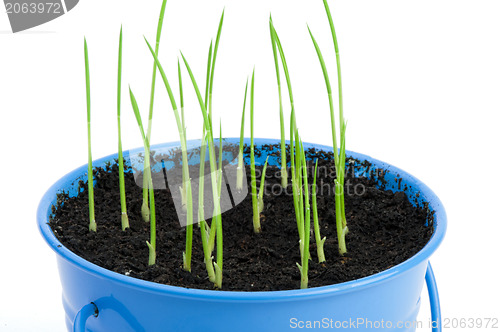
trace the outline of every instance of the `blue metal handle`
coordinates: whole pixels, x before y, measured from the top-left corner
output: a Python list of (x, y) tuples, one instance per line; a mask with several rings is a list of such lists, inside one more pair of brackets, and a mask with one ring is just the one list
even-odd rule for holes
[(77, 314), (74, 321), (73, 326), (73, 332), (85, 332), (86, 330), (85, 328), (87, 319), (92, 316), (97, 317), (99, 313), (97, 306), (92, 302), (83, 307)]
[(431, 315), (433, 324), (432, 329), (433, 332), (442, 332), (441, 319), (441, 313), (439, 297), (437, 286), (435, 278), (430, 262), (428, 264), (425, 280), (427, 285), (430, 303), (431, 309)]

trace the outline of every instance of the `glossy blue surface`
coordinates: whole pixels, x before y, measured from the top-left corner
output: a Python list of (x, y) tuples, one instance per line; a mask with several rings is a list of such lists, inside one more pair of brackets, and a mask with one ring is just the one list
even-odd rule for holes
[[(434, 234), (426, 246), (412, 258), (387, 270), (365, 278), (335, 285), (299, 290), (268, 292), (233, 292), (190, 289), (159, 284), (133, 278), (101, 268), (79, 257), (67, 249), (57, 240), (48, 224), (52, 206), (56, 201), (56, 194), (64, 191), (74, 195), (77, 191), (79, 179), (86, 179), (87, 165), (83, 166), (70, 173), (54, 184), (43, 197), (39, 206), (37, 218), (40, 231), (49, 245), (56, 253), (63, 291), (63, 299), (68, 330), (72, 332), (76, 314), (92, 302), (99, 308), (99, 317), (90, 317), (86, 322), (86, 330), (91, 331), (243, 331), (283, 331), (294, 330), (309, 322), (317, 328), (335, 329), (335, 324), (344, 324), (344, 330), (363, 331), (383, 330), (388, 331), (415, 331), (415, 326), (408, 326), (416, 319), (420, 304), (420, 297), (430, 256), (442, 242), (446, 229), (446, 213), (438, 197), (423, 183), (409, 174), (393, 166), (361, 154), (347, 151), (347, 155), (360, 160), (368, 160), (374, 168), (385, 170), (384, 174), (374, 174), (373, 176), (383, 176), (387, 183), (386, 188), (396, 191), (404, 190), (415, 203), (427, 203), (434, 214)], [(109, 161), (113, 162), (117, 154), (94, 161), (94, 167), (103, 166)], [(276, 139), (255, 139), (256, 146), (280, 143)], [(312, 147), (320, 150), (331, 151), (332, 147), (304, 143), (305, 150)], [(155, 146), (160, 149), (179, 147), (178, 142)], [(229, 143), (237, 144), (239, 139), (225, 139)], [(199, 141), (189, 141), (190, 146), (196, 146)], [(269, 158), (270, 164), (277, 164), (277, 160)], [(373, 325), (386, 323), (384, 329)], [(264, 156), (256, 161), (262, 164), (265, 160)], [(400, 322), (407, 326), (396, 328)], [(135, 153), (142, 150), (138, 149), (130, 152)], [(356, 321), (356, 328), (351, 324)]]

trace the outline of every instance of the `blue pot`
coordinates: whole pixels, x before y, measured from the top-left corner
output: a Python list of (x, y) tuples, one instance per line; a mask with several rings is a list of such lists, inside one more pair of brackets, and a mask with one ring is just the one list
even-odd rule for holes
[[(227, 331), (284, 331), (305, 328), (341, 329), (359, 331), (389, 330), (394, 331), (415, 331), (418, 326), (417, 317), (420, 305), (420, 296), (425, 279), (430, 295), (434, 325), (433, 331), (440, 331), (440, 312), (437, 291), (429, 261), (429, 257), (437, 248), (443, 239), (447, 224), (445, 211), (438, 197), (423, 183), (409, 174), (395, 167), (362, 154), (347, 151), (347, 155), (362, 160), (367, 160), (376, 168), (386, 170), (384, 174), (378, 173), (387, 181), (386, 188), (395, 191), (406, 189), (411, 201), (426, 202), (435, 214), (433, 236), (424, 248), (405, 262), (377, 274), (350, 282), (302, 290), (263, 292), (233, 292), (189, 289), (159, 284), (133, 278), (104, 269), (81, 258), (64, 247), (54, 235), (48, 223), (52, 206), (56, 201), (56, 194), (65, 191), (73, 195), (77, 194), (78, 179), (86, 179), (87, 166), (83, 166), (63, 177), (50, 188), (42, 199), (37, 213), (38, 225), (43, 236), (52, 249), (56, 252), (63, 292), (63, 302), (66, 314), (66, 324), (69, 331), (135, 331), (212, 331), (216, 332)], [(276, 139), (255, 139), (256, 146), (280, 143)], [(115, 161), (117, 154), (95, 161), (94, 166), (103, 166), (109, 161)], [(312, 147), (331, 152), (331, 147), (304, 143), (304, 149)], [(159, 146), (163, 149), (178, 147), (178, 142)], [(230, 143), (238, 143), (238, 139), (226, 139)], [(263, 164), (265, 156), (256, 161)], [(270, 160), (271, 164), (277, 164), (277, 160)], [(193, 146), (200, 142), (190, 141)], [(423, 322), (424, 326), (428, 326), (429, 322)]]

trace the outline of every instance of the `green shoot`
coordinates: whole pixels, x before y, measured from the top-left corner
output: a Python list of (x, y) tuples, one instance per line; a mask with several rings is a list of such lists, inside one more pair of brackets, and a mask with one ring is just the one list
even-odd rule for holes
[(217, 288), (222, 288), (223, 257), (222, 221), (221, 215), (220, 198), (218, 188), (218, 181), (221, 181), (222, 173), (218, 171), (219, 175), (217, 179), (216, 174), (216, 163), (214, 149), (214, 143), (212, 127), (204, 102), (193, 73), (184, 55), (181, 53), (186, 67), (190, 76), (192, 84), (195, 90), (200, 106), (204, 120), (205, 129), (206, 129), (208, 137), (209, 155), (211, 171), (212, 189), (214, 205), (213, 220), (215, 218), (217, 239), (217, 263), (214, 263), (216, 278), (215, 284)]
[[(333, 21), (327, 0), (324, 0), (325, 11), (326, 11), (330, 27), (335, 50), (336, 58), (337, 70), (338, 86), (339, 108), (340, 136), (341, 134), (340, 141), (341, 148), (340, 161), (341, 181), (340, 183), (343, 187), (344, 183), (345, 165), (345, 142), (346, 122), (344, 118), (343, 103), (343, 89), (342, 80), (340, 59), (338, 43), (334, 25)], [(343, 236), (345, 242), (345, 236), (348, 232), (347, 224), (345, 214), (345, 209), (344, 190), (342, 190), (341, 205), (341, 212), (343, 228)]]
[(203, 129), (202, 142), (201, 146), (200, 155), (200, 165), (199, 188), (199, 199), (198, 216), (201, 234), (204, 255), (204, 259), (209, 279), (212, 283), (216, 282), (214, 267), (211, 254), (212, 250), (209, 245), (209, 229), (204, 216), (204, 168), (205, 166), (207, 137), (206, 132), (204, 127)]
[(191, 181), (189, 178), (189, 173), (187, 161), (187, 137), (184, 112), (184, 100), (180, 62), (178, 59), (178, 74), (180, 98), (181, 116), (181, 120), (182, 134), (179, 133), (181, 141), (184, 140), (184, 149), (182, 150), (183, 166), (183, 184), (180, 189), (181, 193), (183, 210), (186, 212), (186, 249), (183, 255), (183, 266), (185, 270), (191, 272), (191, 261), (193, 229), (193, 209), (191, 185)]
[(314, 37), (311, 31), (308, 26), (310, 35), (317, 53), (318, 58), (322, 69), (327, 90), (329, 101), (332, 136), (334, 155), (335, 168), (339, 165), (339, 160), (337, 140), (335, 120), (333, 101), (332, 90), (328, 73), (324, 59), (321, 50)]
[(297, 173), (298, 176), (303, 178), (304, 186), (300, 187), (300, 191), (304, 190), (303, 191), (304, 203), (305, 201), (303, 220), (304, 231), (303, 232), (304, 236), (301, 240), (301, 257), (302, 263), (297, 265), (301, 274), (301, 288), (305, 290), (308, 286), (308, 264), (310, 257), (309, 251), (310, 235), (310, 212), (309, 193), (308, 178), (305, 154), (301, 140), (299, 138), (297, 147), (298, 155), (301, 163), (300, 168)]
[(292, 182), (293, 198), (296, 217), (299, 236), (301, 240), (303, 237), (303, 218), (299, 217), (302, 215), (302, 208), (300, 203), (301, 199), (301, 195), (299, 188), (301, 182), (300, 178), (297, 174), (298, 170), (296, 166), (297, 162), (294, 156), (294, 135), (299, 135), (296, 127), (295, 112), (293, 92), (291, 82), (291, 80), (287, 64), (285, 54), (278, 35), (274, 27), (272, 20), (270, 18), (270, 26), (271, 34), (279, 52), (284, 71), (288, 89), (291, 108), (290, 125), (290, 152), (291, 166)]
[[(299, 235), (299, 239), (302, 240), (303, 238), (303, 228), (301, 215), (299, 207), (299, 188), (297, 184), (298, 181), (297, 176), (295, 164), (295, 150), (294, 146), (295, 118), (294, 111), (292, 108), (292, 113), (290, 119), (290, 151), (291, 167), (292, 183), (293, 199), (295, 212), (298, 231)], [(302, 255), (302, 249), (301, 252)]]
[[(206, 82), (205, 91), (205, 97), (204, 101), (206, 110), (208, 109), (210, 82), (212, 64), (213, 50), (213, 41), (211, 41), (209, 49), (207, 64)], [(205, 221), (205, 225), (207, 225), (208, 231), (208, 246), (210, 254), (212, 253), (215, 245), (215, 240), (216, 230), (215, 223), (212, 223), (212, 227), (208, 227), (208, 225)], [(205, 137), (206, 131), (203, 125), (203, 137)], [(201, 200), (204, 198), (201, 196), (200, 199)], [(204, 194), (200, 191), (201, 195), (203, 195)], [(207, 151), (202, 152), (205, 154)], [(201, 183), (201, 177), (200, 179), (200, 185)], [(204, 188), (204, 183), (202, 185)], [(203, 167), (204, 169), (204, 164)]]
[(251, 89), (250, 100), (250, 107), (251, 143), (250, 149), (251, 169), (251, 184), (252, 196), (253, 218), (253, 225), (255, 233), (261, 233), (260, 216), (258, 202), (255, 167), (254, 142), (254, 95), (255, 73), (255, 68), (252, 75)]
[[(339, 50), (334, 26), (327, 0), (323, 0), (330, 26), (335, 49), (336, 57), (338, 80), (339, 112), (340, 140), (340, 152), (338, 149), (334, 110), (332, 92), (329, 76), (320, 48), (308, 26), (311, 38), (317, 53), (318, 58), (323, 72), (329, 100), (331, 124), (335, 166), (338, 184), (336, 184), (336, 215), (339, 217), (336, 217), (339, 241), (339, 251), (342, 256), (346, 251), (345, 236), (348, 232), (347, 224), (345, 214), (345, 202), (343, 186), (344, 186), (345, 162), (345, 140), (346, 124), (343, 115), (342, 83)], [(337, 205), (337, 200), (339, 201)]]
[(244, 146), (244, 132), (245, 116), (246, 102), (247, 98), (248, 82), (248, 77), (247, 80), (245, 91), (245, 95), (244, 99), (242, 115), (241, 124), (240, 134), (239, 151), (238, 157), (237, 178), (236, 189), (241, 192), (243, 188), (243, 177), (245, 173), (244, 164), (243, 148)]
[(266, 176), (266, 171), (268, 163), (269, 156), (268, 156), (264, 165), (261, 178), (260, 187), (258, 195), (258, 207), (259, 215), (264, 209), (264, 203), (263, 199), (265, 182)]
[(288, 183), (288, 176), (287, 165), (286, 152), (285, 133), (283, 111), (283, 106), (281, 88), (281, 83), (279, 67), (277, 54), (276, 41), (276, 34), (273, 27), (272, 18), (270, 15), (270, 30), (272, 46), (276, 71), (277, 82), (278, 86), (279, 102), (280, 120), (281, 142), (281, 184), (283, 188), (287, 187)]
[(85, 66), (86, 88), (87, 112), (87, 121), (88, 143), (88, 186), (89, 208), (89, 230), (96, 232), (96, 227), (94, 207), (93, 173), (92, 159), (91, 146), (91, 112), (90, 89), (89, 60), (88, 59), (88, 49), (86, 39), (84, 39), (84, 46)]
[[(182, 133), (178, 134), (184, 136), (179, 139), (183, 139), (186, 141), (187, 139), (185, 122), (184, 111), (184, 101), (182, 81), (182, 76), (181, 71), (180, 62), (178, 59), (178, 74), (179, 86), (180, 100), (181, 118), (181, 122)], [(187, 189), (185, 185), (186, 181), (186, 177), (187, 175), (183, 167), (183, 186), (179, 187), (181, 195), (181, 202), (183, 211), (187, 213), (187, 206), (188, 202), (187, 193)]]
[[(156, 54), (147, 40), (145, 39), (147, 44), (154, 59), (163, 81), (169, 97), (175, 117), (180, 139), (181, 143), (182, 157), (183, 187), (182, 185), (181, 191), (188, 186), (191, 186), (189, 175), (188, 163), (187, 154), (187, 146), (185, 128), (183, 126), (181, 118), (179, 114), (175, 98), (164, 70), (160, 63)], [(187, 237), (192, 236), (193, 215), (192, 211), (187, 211)], [(187, 195), (187, 204), (192, 207), (192, 196)], [(190, 249), (186, 249), (186, 253)]]
[[(154, 190), (152, 180), (150, 176), (147, 188), (149, 192), (149, 203), (151, 208), (150, 221), (150, 240), (147, 244), (149, 251), (149, 265), (154, 265), (156, 260), (156, 221), (154, 197)], [(150, 156), (150, 144), (148, 139), (144, 132), (140, 112), (137, 103), (136, 99), (131, 89), (129, 88), (130, 99), (132, 106), (140, 131), (144, 144), (145, 156)], [(149, 158), (144, 158), (144, 171), (148, 170), (150, 173), (150, 162)]]
[(180, 61), (178, 58), (178, 72), (179, 88), (180, 98), (181, 116), (181, 120), (182, 126), (184, 133), (184, 139), (187, 140), (186, 133), (186, 128), (184, 110), (184, 99), (183, 92), (182, 77), (181, 70)]
[(211, 124), (212, 122), (212, 105), (213, 87), (213, 83), (215, 71), (215, 67), (218, 50), (221, 35), (222, 27), (223, 27), (224, 15), (225, 10), (223, 10), (220, 20), (215, 45), (213, 52), (213, 55), (212, 62), (210, 70), (211, 70), (210, 78), (209, 91), (209, 118)]
[[(149, 116), (148, 121), (147, 136), (149, 143), (151, 140), (151, 136), (153, 113), (156, 78), (156, 63), (153, 63), (153, 69), (151, 89), (150, 99)], [(147, 184), (151, 176), (149, 173), (145, 173), (143, 177), (143, 203), (141, 209), (141, 213), (144, 221), (149, 222), (150, 217), (150, 213), (148, 205), (148, 197)], [(163, 24), (165, 11), (167, 0), (163, 0), (158, 22), (156, 38), (155, 54), (158, 55)], [(144, 158), (150, 158), (149, 155)]]
[(122, 29), (120, 29), (119, 49), (118, 62), (118, 73), (117, 106), (118, 133), (118, 150), (119, 172), (120, 197), (121, 207), (121, 220), (122, 230), (129, 228), (129, 222), (126, 205), (125, 181), (124, 180), (124, 169), (123, 156), (121, 136), (121, 98), (122, 56)]
[(314, 175), (313, 183), (312, 188), (312, 200), (313, 214), (314, 230), (316, 243), (317, 247), (317, 251), (318, 259), (319, 263), (323, 263), (326, 261), (324, 251), (324, 244), (326, 240), (325, 236), (322, 240), (321, 237), (318, 217), (317, 202), (317, 191), (316, 180), (317, 174), (318, 160), (316, 159)]
[[(215, 67), (220, 40), (224, 19), (225, 8), (221, 16), (219, 24), (214, 48), (212, 48), (212, 42), (210, 46), (207, 68), (207, 76), (206, 78), (207, 82), (205, 94), (205, 109), (207, 109), (207, 102), (208, 104), (208, 118), (211, 128), (212, 126), (212, 115), (213, 83), (215, 71)], [(209, 241), (211, 250), (212, 252), (215, 244), (215, 239), (217, 227), (216, 223), (212, 223), (210, 230), (210, 234)], [(213, 172), (216, 170), (212, 169), (211, 171)]]
[(338, 80), (339, 100), (339, 115), (341, 130), (342, 132), (342, 127), (345, 123), (343, 113), (343, 95), (341, 70), (339, 50), (335, 29), (333, 21), (327, 0), (323, 0), (325, 9), (329, 22), (330, 27), (336, 55), (337, 73)]

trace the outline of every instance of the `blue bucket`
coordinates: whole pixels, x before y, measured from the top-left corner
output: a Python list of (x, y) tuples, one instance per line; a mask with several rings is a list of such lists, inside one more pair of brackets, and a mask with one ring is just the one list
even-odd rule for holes
[[(262, 292), (234, 292), (190, 289), (154, 283), (130, 277), (107, 270), (85, 260), (65, 248), (54, 235), (48, 223), (57, 194), (64, 191), (76, 195), (79, 179), (86, 179), (87, 165), (83, 166), (66, 175), (52, 186), (43, 197), (37, 212), (38, 225), (44, 239), (56, 253), (63, 293), (63, 300), (68, 331), (136, 332), (173, 331), (231, 331), (253, 332), (268, 331), (285, 331), (305, 328), (326, 329), (340, 329), (356, 331), (416, 331), (421, 325), (428, 326), (430, 322), (417, 322), (421, 293), (425, 279), (430, 297), (434, 331), (441, 331), (441, 321), (438, 294), (429, 258), (443, 240), (447, 223), (444, 207), (436, 195), (423, 183), (409, 174), (393, 166), (364, 155), (348, 151), (347, 155), (357, 159), (369, 161), (374, 168), (385, 170), (381, 175), (387, 181), (386, 188), (395, 191), (402, 191), (405, 187), (410, 200), (421, 203), (426, 202), (434, 215), (434, 234), (426, 246), (415, 255), (402, 263), (382, 272), (350, 282), (302, 290)], [(116, 159), (116, 154), (95, 161), (94, 166), (98, 167)], [(265, 144), (278, 144), (279, 140), (265, 139), (255, 139), (256, 148)], [(304, 148), (332, 151), (331, 147), (304, 143)], [(155, 146), (164, 150), (179, 147), (179, 142)], [(227, 143), (238, 144), (239, 139), (226, 139)], [(262, 156), (255, 162), (263, 164), (266, 156)], [(200, 143), (196, 141), (189, 141), (192, 146)], [(270, 164), (277, 164), (277, 160), (270, 160)]]

